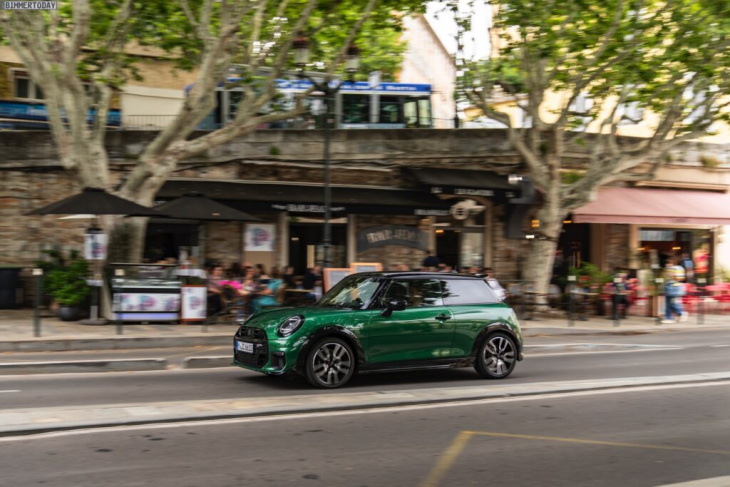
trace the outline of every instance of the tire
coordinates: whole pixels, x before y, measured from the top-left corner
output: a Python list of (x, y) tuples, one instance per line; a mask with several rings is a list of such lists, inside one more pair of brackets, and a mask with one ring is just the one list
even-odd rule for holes
[(305, 370), (305, 377), (312, 386), (320, 388), (335, 388), (343, 386), (351, 379), (355, 371), (356, 359), (351, 347), (344, 340), (334, 337), (325, 337), (314, 344), (307, 356)]
[(517, 347), (514, 340), (508, 335), (503, 333), (494, 333), (489, 335), (484, 339), (479, 347), (475, 363), (475, 369), (481, 377), (488, 379), (503, 379), (509, 376), (513, 371), (517, 361)]

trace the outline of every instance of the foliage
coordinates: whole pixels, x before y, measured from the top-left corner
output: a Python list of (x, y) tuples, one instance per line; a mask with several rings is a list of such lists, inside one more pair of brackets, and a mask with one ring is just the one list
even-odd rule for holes
[(47, 274), (46, 279), (48, 286), (48, 290), (55, 300), (62, 306), (75, 306), (79, 304), (89, 295), (90, 291), (89, 287), (86, 282), (88, 271), (88, 264), (76, 251), (72, 251), (66, 259), (60, 252), (57, 254), (58, 259), (55, 263), (51, 263), (51, 269)]
[(718, 167), (723, 163), (719, 159), (713, 156), (706, 155), (702, 154), (704, 155), (701, 155), (700, 159), (704, 167), (707, 168), (713, 169)]
[(589, 287), (600, 288), (613, 280), (611, 274), (601, 271), (599, 267), (588, 262), (583, 262), (580, 268), (572, 267), (569, 268), (568, 276), (577, 276), (577, 281), (579, 285)]

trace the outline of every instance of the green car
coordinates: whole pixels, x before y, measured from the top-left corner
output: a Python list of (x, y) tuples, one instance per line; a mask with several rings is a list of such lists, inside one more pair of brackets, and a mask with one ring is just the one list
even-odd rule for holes
[(281, 308), (255, 313), (239, 328), (234, 338), (234, 364), (247, 369), (273, 375), (296, 373), (303, 375), (314, 387), (333, 388), (345, 385), (357, 373), (473, 366), (482, 378), (501, 379), (511, 374), (517, 361), (522, 360), (523, 341), (516, 315), (510, 307), (499, 300), (483, 278), (456, 274), (409, 272), (352, 274), (338, 283), (313, 306), (300, 308)]

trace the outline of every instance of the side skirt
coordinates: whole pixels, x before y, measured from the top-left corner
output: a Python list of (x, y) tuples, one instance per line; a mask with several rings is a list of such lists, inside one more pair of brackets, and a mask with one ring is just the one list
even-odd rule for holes
[(404, 371), (427, 370), (443, 369), (465, 367), (470, 367), (474, 366), (475, 361), (474, 357), (460, 357), (462, 358), (440, 359), (436, 359), (375, 363), (361, 363), (358, 368), (358, 373), (363, 374)]

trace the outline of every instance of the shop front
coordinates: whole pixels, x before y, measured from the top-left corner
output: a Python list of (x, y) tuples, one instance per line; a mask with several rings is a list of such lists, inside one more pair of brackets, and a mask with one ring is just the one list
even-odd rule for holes
[[(579, 223), (591, 223), (593, 228), (591, 244), (603, 258), (604, 270), (614, 270), (605, 264), (609, 261), (617, 261), (611, 253), (624, 252), (625, 258), (617, 260), (625, 262), (633, 269), (662, 269), (670, 259), (678, 260), (684, 253), (694, 260), (697, 277), (705, 277), (710, 283), (715, 279), (720, 268), (728, 265), (730, 252), (723, 238), (725, 230), (730, 223), (730, 195), (720, 192), (659, 189), (610, 187), (600, 189), (596, 200), (573, 212), (573, 221)], [(625, 237), (622, 249), (606, 246), (611, 237), (605, 229), (610, 226), (627, 228), (625, 232), (612, 232)]]

